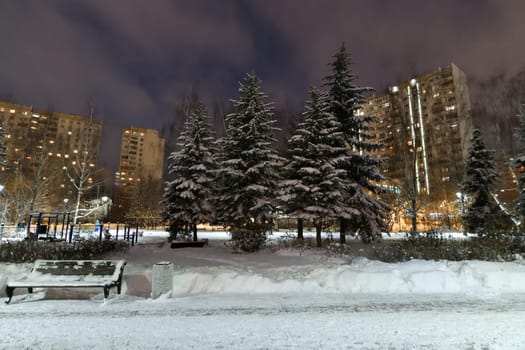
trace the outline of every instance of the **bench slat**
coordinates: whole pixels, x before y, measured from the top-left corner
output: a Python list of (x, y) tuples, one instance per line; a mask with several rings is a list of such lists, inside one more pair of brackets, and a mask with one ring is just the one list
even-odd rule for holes
[(98, 283), (94, 281), (73, 281), (69, 282), (65, 281), (13, 281), (8, 283), (9, 287), (22, 288), (27, 288), (31, 287), (38, 288), (46, 288), (61, 287), (65, 288), (86, 287), (103, 287), (111, 284), (111, 281), (107, 282), (102, 282)]

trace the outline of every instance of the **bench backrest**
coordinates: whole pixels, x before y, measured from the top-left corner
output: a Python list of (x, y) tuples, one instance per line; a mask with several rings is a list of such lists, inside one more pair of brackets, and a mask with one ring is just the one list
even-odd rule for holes
[(28, 277), (32, 279), (44, 279), (48, 278), (57, 279), (71, 279), (76, 277), (80, 277), (84, 280), (106, 280), (117, 281), (121, 273), (126, 262), (125, 260), (36, 260), (31, 272)]

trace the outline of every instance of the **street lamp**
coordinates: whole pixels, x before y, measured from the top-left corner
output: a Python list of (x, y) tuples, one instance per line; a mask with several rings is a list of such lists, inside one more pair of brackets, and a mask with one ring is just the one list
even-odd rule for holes
[(466, 196), (464, 193), (460, 192), (456, 192), (456, 197), (458, 198), (460, 211), (460, 220), (463, 231), (463, 234), (466, 235), (467, 233), (464, 220), (465, 210), (465, 202)]
[[(64, 210), (62, 216), (62, 222), (61, 239), (64, 235), (64, 228), (66, 232), (65, 233), (67, 238), (67, 233), (69, 229), (69, 214), (66, 210), (67, 208), (67, 204), (69, 200), (68, 198), (64, 198), (63, 200), (64, 204)], [(66, 212), (67, 213), (67, 220), (66, 218)]]

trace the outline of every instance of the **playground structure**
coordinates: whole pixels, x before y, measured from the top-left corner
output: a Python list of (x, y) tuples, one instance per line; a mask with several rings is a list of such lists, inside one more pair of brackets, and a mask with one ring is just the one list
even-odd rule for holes
[(26, 239), (32, 240), (57, 241), (65, 241), (70, 243), (81, 240), (88, 239), (96, 239), (100, 241), (112, 239), (118, 240), (120, 234), (120, 239), (127, 240), (133, 245), (138, 242), (139, 232), (139, 223), (127, 223), (105, 224), (98, 221), (94, 224), (80, 224), (74, 225), (72, 222), (72, 217), (69, 212), (41, 213), (31, 213), (24, 229), (26, 230)]
[(70, 222), (70, 213), (64, 213), (56, 212), (54, 213), (30, 213), (28, 221), (26, 225), (26, 234), (28, 239), (35, 240), (65, 240), (70, 230), (74, 227)]

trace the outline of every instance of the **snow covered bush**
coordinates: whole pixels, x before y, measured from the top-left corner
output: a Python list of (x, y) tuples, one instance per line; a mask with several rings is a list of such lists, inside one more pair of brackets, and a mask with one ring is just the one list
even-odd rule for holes
[(126, 252), (129, 248), (129, 243), (126, 241), (117, 241), (113, 240), (109, 241), (88, 240), (75, 243), (57, 242), (53, 243), (45, 242), (23, 241), (0, 244), (0, 261), (15, 263), (32, 262), (38, 259), (61, 260), (83, 260), (103, 258), (105, 254), (113, 252)]
[(246, 252), (255, 252), (261, 249), (265, 246), (266, 240), (266, 236), (264, 227), (260, 227), (259, 229), (252, 227), (247, 228), (233, 228), (230, 230), (232, 239), (228, 244), (228, 246), (235, 250), (240, 250)]
[(403, 240), (386, 242), (375, 249), (372, 258), (386, 262), (401, 262), (415, 259), (430, 260), (448, 260), (452, 261), (469, 260), (498, 261), (508, 261), (515, 260), (517, 256), (521, 256), (525, 255), (525, 242), (523, 238), (518, 236), (504, 235), (499, 235), (460, 240), (444, 239), (429, 237), (412, 238)]

